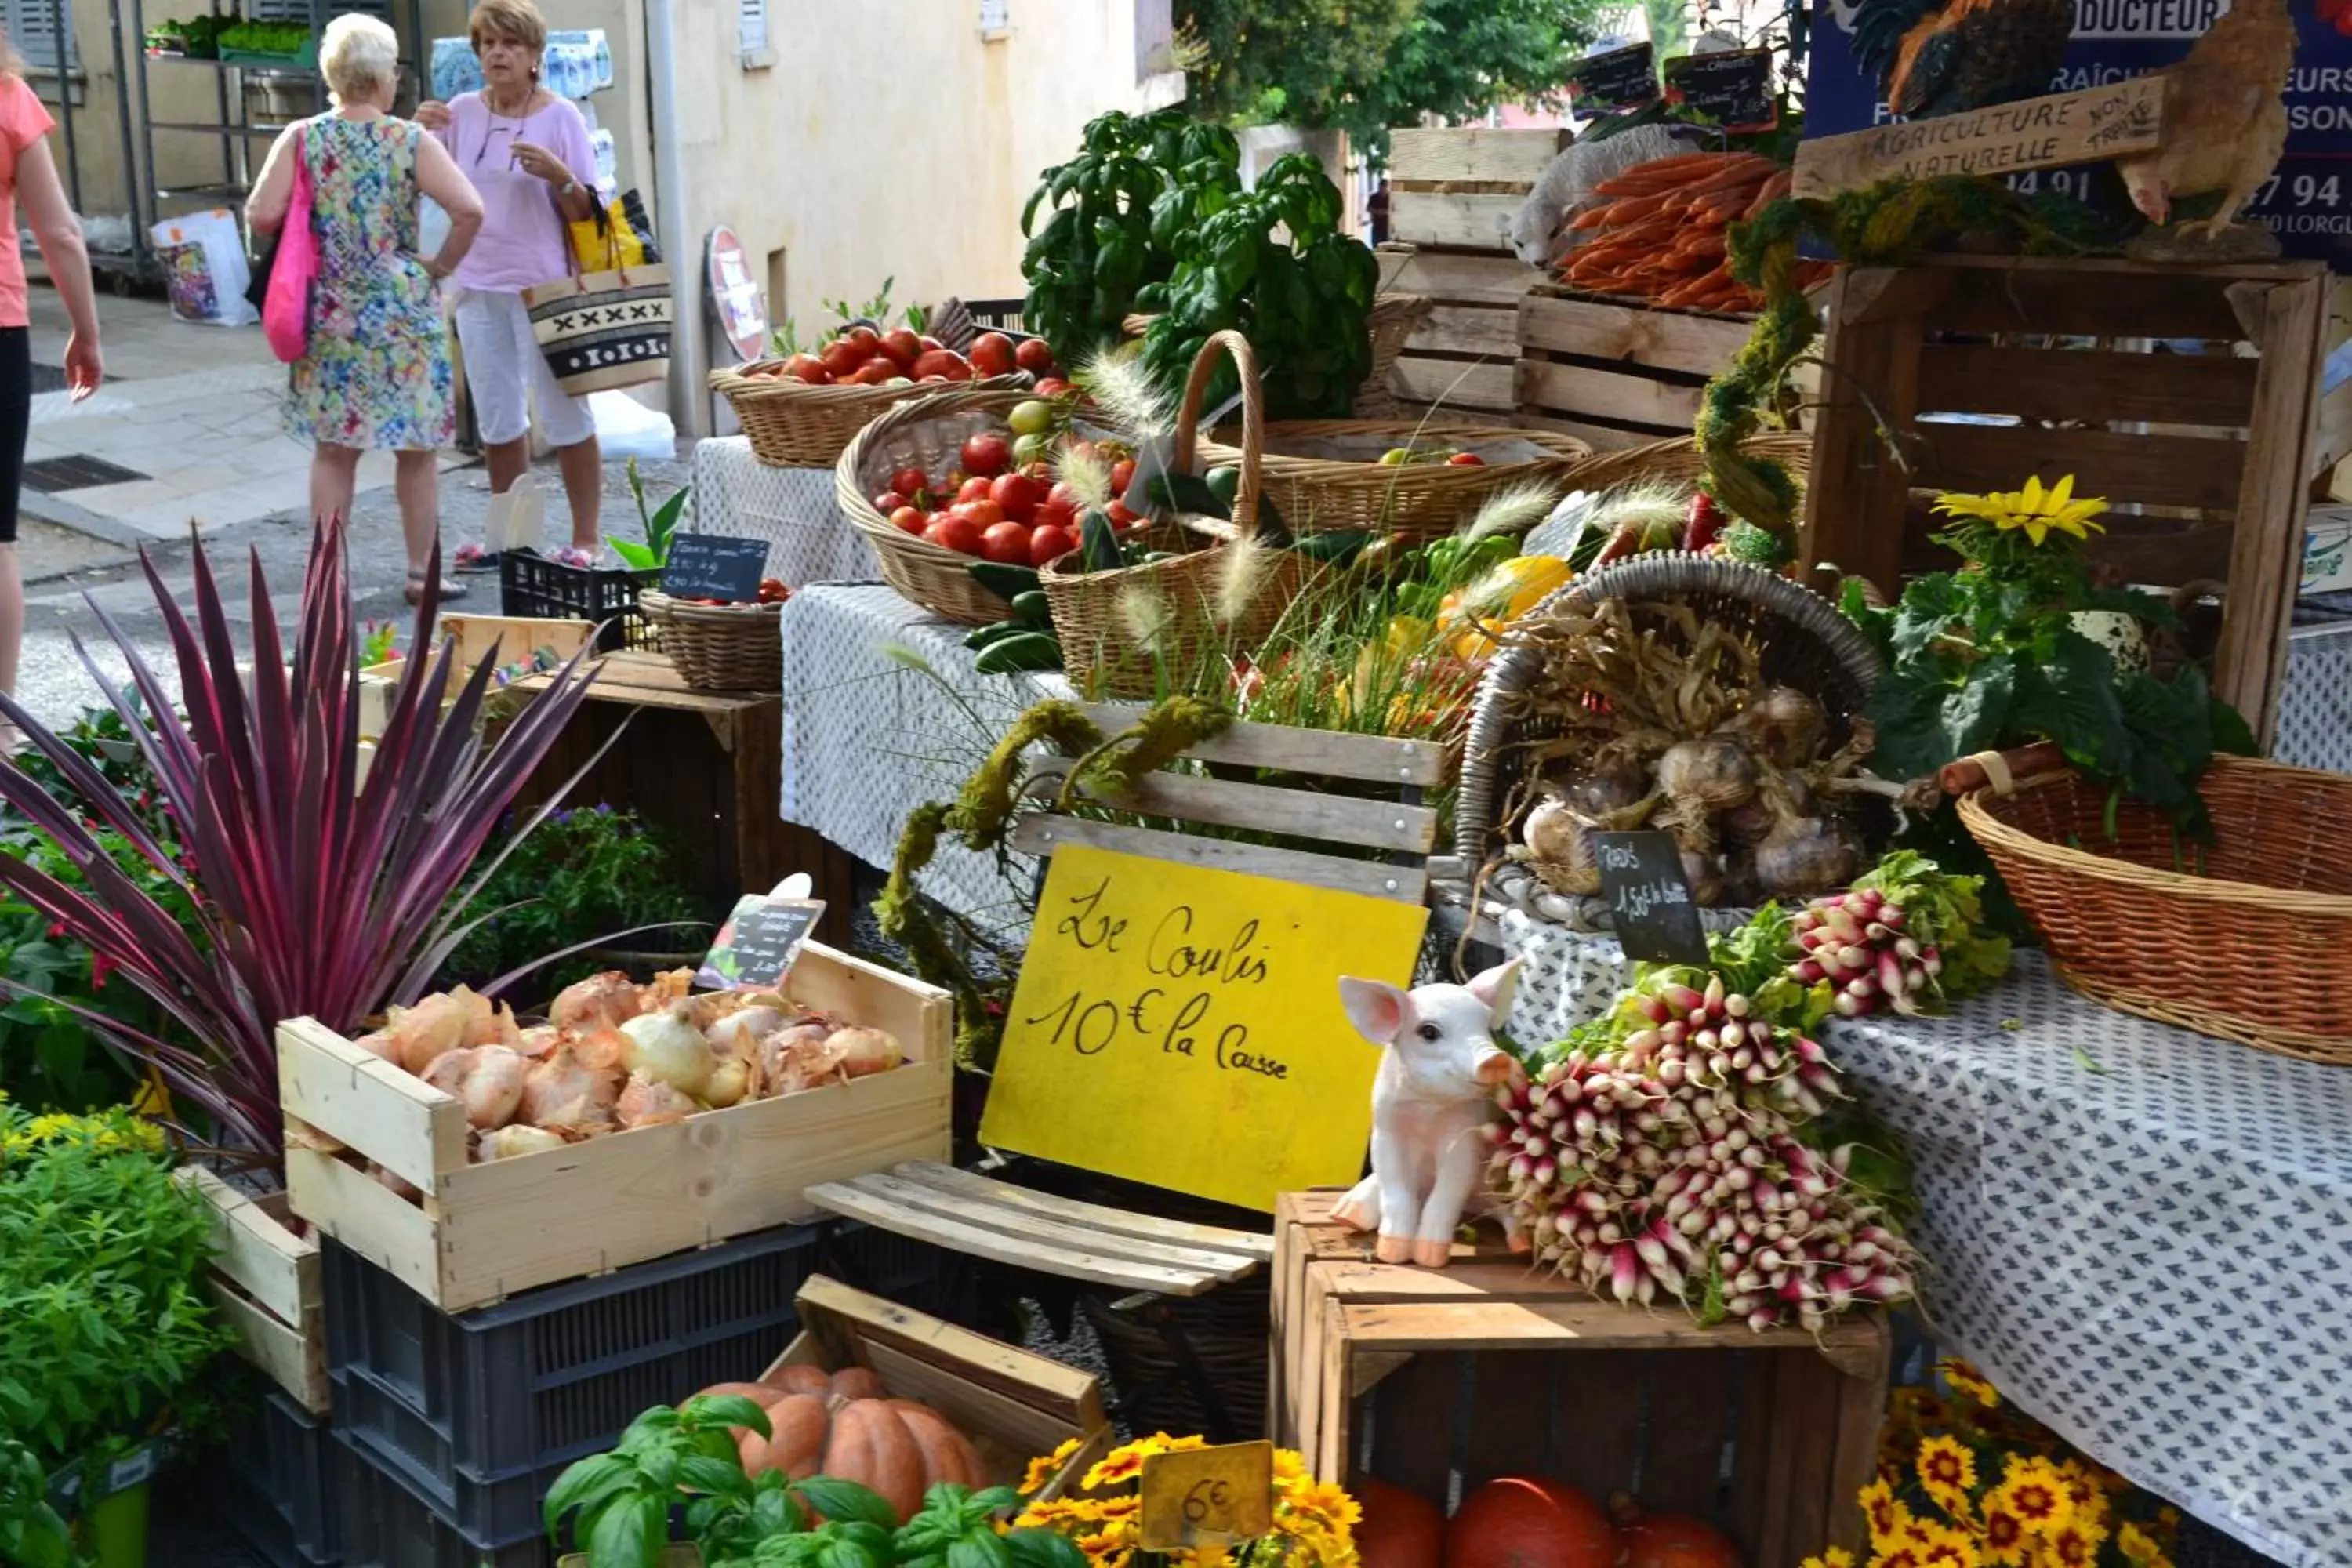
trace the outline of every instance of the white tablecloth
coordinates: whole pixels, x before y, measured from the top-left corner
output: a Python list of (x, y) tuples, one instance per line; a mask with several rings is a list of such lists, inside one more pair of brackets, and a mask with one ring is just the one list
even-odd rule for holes
[[(807, 589), (793, 596), (782, 612), (783, 717), (782, 814), (871, 865), (887, 868), (910, 811), (927, 801), (950, 800), (1016, 716), (1045, 696), (1069, 696), (1069, 685), (1055, 672), (983, 676), (973, 670), (974, 655), (960, 646), (967, 628), (932, 618), (886, 586), (841, 584)], [(990, 858), (947, 841), (918, 882), (923, 891), (953, 910), (1016, 936), (1026, 930), (1026, 912), (1016, 900), (1034, 871), (1031, 858), (1011, 856), (1012, 879)]]
[(772, 542), (766, 573), (796, 588), (809, 584), (873, 580), (879, 573), (872, 550), (841, 513), (836, 500), (833, 469), (770, 468), (753, 458), (748, 437), (705, 438), (695, 446), (692, 463), (692, 528), (728, 536), (766, 538)]
[[(2352, 774), (2352, 619), (2329, 625), (2299, 627), (2290, 634), (2288, 661), (2272, 753), (2277, 760), (2304, 767)], [(2330, 603), (2352, 595), (2330, 595)]]
[(2305, 1064), (2104, 1009), (2060, 985), (2032, 953), (2009, 981), (1943, 1021), (1836, 1021), (1822, 1038), (1867, 1109), (1897, 1134), (1914, 1162), (1923, 1212), (1914, 1233), (1927, 1259), (1924, 1304), (1939, 1340), (1977, 1363), (2023, 1407), (2110, 1467), (2293, 1568), (2345, 1568), (2352, 1560), (2352, 1070)]

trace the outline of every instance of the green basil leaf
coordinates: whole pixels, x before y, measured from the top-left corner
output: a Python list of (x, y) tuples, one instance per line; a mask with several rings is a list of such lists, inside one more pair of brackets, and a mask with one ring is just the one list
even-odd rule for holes
[(667, 1500), (664, 1494), (647, 1493), (616, 1500), (601, 1513), (588, 1538), (586, 1552), (594, 1568), (657, 1568), (667, 1535)]
[(576, 1510), (592, 1509), (635, 1482), (635, 1468), (614, 1454), (602, 1454), (580, 1459), (565, 1469), (550, 1490), (543, 1508), (545, 1524), (551, 1539), (559, 1534), (563, 1517)]
[(686, 1458), (677, 1465), (677, 1479), (680, 1483), (699, 1492), (730, 1498), (749, 1499), (752, 1493), (752, 1485), (739, 1461), (698, 1454)]
[(810, 1508), (832, 1521), (869, 1523), (887, 1530), (896, 1529), (899, 1520), (889, 1503), (867, 1487), (847, 1480), (820, 1476), (798, 1482), (794, 1487)]
[(950, 1546), (947, 1554), (948, 1568), (1013, 1568), (1013, 1557), (1003, 1538), (986, 1529), (968, 1534)]
[(772, 1436), (766, 1412), (750, 1398), (739, 1395), (698, 1395), (688, 1400), (680, 1409), (680, 1415), (698, 1428), (746, 1427), (763, 1438)]
[(1087, 1568), (1087, 1559), (1078, 1547), (1065, 1536), (1052, 1531), (1034, 1528), (1014, 1530), (1003, 1538), (1014, 1568)]

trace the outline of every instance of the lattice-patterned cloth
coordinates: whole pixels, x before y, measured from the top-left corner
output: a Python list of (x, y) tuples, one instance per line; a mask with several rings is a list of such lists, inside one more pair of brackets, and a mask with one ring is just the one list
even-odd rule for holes
[(873, 581), (880, 573), (873, 550), (840, 513), (832, 469), (774, 468), (754, 458), (747, 437), (706, 438), (695, 446), (692, 463), (694, 527), (705, 532), (772, 541), (766, 573), (796, 588), (810, 584)]
[(1903, 1139), (1925, 1209), (1914, 1235), (1926, 1258), (1925, 1304), (1939, 1339), (1976, 1362), (2023, 1407), (2110, 1467), (2292, 1568), (2346, 1568), (2352, 1553), (2352, 1072), (2284, 1058), (2102, 1008), (2062, 986), (2035, 954), (2022, 954), (2011, 979), (1941, 1021), (1874, 1019), (1832, 1023), (1822, 1038), (1865, 1108)]
[(2272, 754), (2280, 762), (2331, 772), (2352, 773), (2352, 620), (2301, 628), (2290, 634), (2289, 653)]
[[(967, 628), (940, 621), (880, 584), (839, 584), (804, 589), (782, 609), (783, 719), (782, 814), (872, 866), (888, 868), (908, 814), (926, 801), (950, 800), (1018, 714), (1044, 697), (1070, 695), (1067, 683), (1055, 672), (985, 677), (973, 670), (974, 654), (960, 646)], [(955, 910), (1023, 938), (1027, 914), (1015, 900), (1034, 871), (1031, 858), (1013, 857), (1016, 883), (1001, 874), (993, 858), (944, 841), (930, 867), (918, 879), (922, 891)]]

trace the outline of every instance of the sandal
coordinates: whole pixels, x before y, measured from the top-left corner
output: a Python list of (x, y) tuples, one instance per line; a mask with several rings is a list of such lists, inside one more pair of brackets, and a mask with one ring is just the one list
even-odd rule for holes
[[(407, 574), (407, 582), (404, 591), (404, 597), (407, 605), (415, 607), (422, 602), (428, 574), (420, 570), (411, 570)], [(470, 591), (467, 584), (445, 578), (439, 583), (438, 596), (441, 602), (465, 598)]]
[(485, 544), (467, 541), (457, 547), (453, 559), (453, 571), (462, 574), (496, 572), (499, 569), (499, 554), (488, 550)]
[(551, 552), (549, 558), (552, 563), (581, 569), (593, 569), (598, 563), (601, 552), (573, 546), (563, 546)]

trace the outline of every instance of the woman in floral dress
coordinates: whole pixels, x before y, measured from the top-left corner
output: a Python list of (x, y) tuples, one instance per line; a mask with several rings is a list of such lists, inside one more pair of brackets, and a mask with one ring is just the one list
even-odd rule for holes
[[(408, 559), (407, 597), (415, 603), (424, 592), (437, 536), (436, 452), (454, 439), (453, 377), (437, 285), (464, 257), (482, 222), (481, 200), (443, 145), (415, 123), (388, 114), (398, 79), (397, 38), (383, 22), (349, 14), (331, 22), (321, 39), (320, 66), (335, 96), (331, 112), (289, 127), (278, 140), (247, 209), (254, 230), (271, 233), (284, 223), (291, 203), (296, 158), (309, 172), (319, 269), (311, 298), (307, 353), (291, 368), (286, 419), (289, 433), (315, 443), (310, 493), (315, 519), (349, 517), (362, 453), (387, 448), (396, 454), (396, 489)], [(448, 239), (433, 258), (417, 257), (419, 191), (440, 205), (451, 217)], [(440, 593), (455, 597), (463, 587), (445, 581)]]

